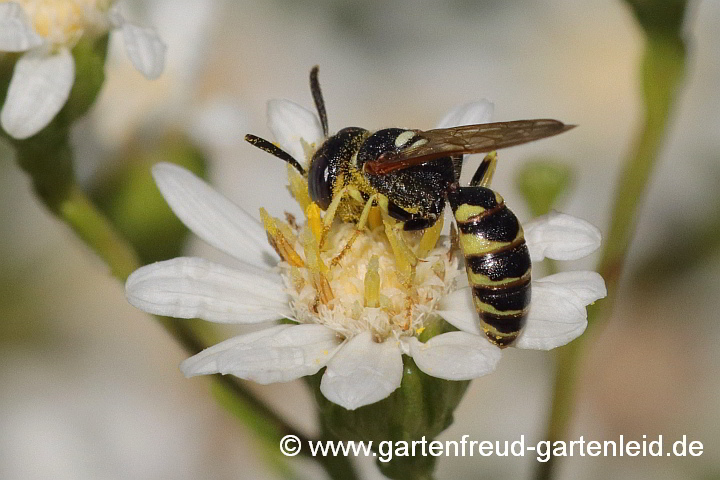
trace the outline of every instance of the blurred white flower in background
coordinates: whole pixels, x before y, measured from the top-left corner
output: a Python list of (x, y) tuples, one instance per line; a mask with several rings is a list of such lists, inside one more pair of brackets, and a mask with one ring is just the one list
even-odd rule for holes
[(94, 38), (114, 28), (122, 31), (126, 53), (137, 70), (150, 79), (156, 78), (163, 72), (166, 47), (153, 29), (138, 26), (125, 20), (111, 0), (24, 0), (8, 1), (0, 0), (0, 52), (25, 52), (17, 61), (0, 116), (1, 127), (13, 137), (20, 139), (28, 138), (43, 129), (56, 115), (68, 99), (75, 77), (75, 63), (70, 51), (82, 37)]
[[(226, 340), (186, 360), (180, 367), (187, 376), (216, 373), (231, 374), (263, 384), (293, 380), (327, 368), (319, 388), (328, 399), (350, 410), (382, 400), (400, 386), (403, 374), (402, 354), (410, 355), (423, 372), (442, 379), (467, 380), (492, 372), (500, 358), (500, 349), (489, 342), (479, 327), (472, 297), (456, 260), (449, 254), (450, 243), (442, 240), (422, 258), (408, 284), (399, 276), (395, 251), (384, 240), (388, 227), (361, 234), (349, 251), (344, 248), (356, 229), (346, 223), (335, 223), (322, 250), (309, 225), (292, 228), (294, 221), (284, 224), (263, 214), (265, 227), (190, 172), (172, 164), (158, 164), (153, 171), (158, 187), (175, 213), (201, 239), (241, 261), (241, 268), (230, 268), (196, 257), (177, 258), (143, 267), (132, 274), (125, 285), (129, 302), (148, 313), (185, 318), (197, 317), (220, 323), (253, 324), (288, 318), (299, 324), (277, 325)], [(533, 282), (533, 296), (527, 324), (515, 347), (548, 350), (567, 343), (584, 332), (587, 322), (585, 306), (606, 295), (603, 279), (595, 272), (581, 271), (555, 274)], [(550, 258), (569, 261), (589, 255), (600, 246), (600, 231), (583, 220), (555, 212), (526, 224), (528, 248), (534, 261)], [(282, 148), (297, 158), (308, 160), (325, 137), (316, 114), (290, 101), (276, 100), (269, 103), (269, 126)], [(456, 107), (442, 124), (487, 122), (492, 105), (486, 101)], [(424, 344), (417, 338), (439, 315), (460, 330), (436, 335)], [(368, 299), (368, 275), (377, 275), (381, 290), (371, 304)], [(291, 190), (299, 202), (298, 193), (291, 172)], [(276, 265), (276, 251), (286, 259)], [(333, 264), (342, 251), (343, 260)], [(272, 236), (275, 251), (267, 241)]]

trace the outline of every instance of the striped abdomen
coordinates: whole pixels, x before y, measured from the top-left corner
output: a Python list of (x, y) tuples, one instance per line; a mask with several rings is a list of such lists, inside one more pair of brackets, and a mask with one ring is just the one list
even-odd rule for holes
[(478, 313), (481, 327), (490, 341), (502, 348), (508, 346), (516, 339), (526, 322), (531, 296), (531, 263), (522, 228), (514, 214), (506, 207), (501, 196), (489, 188), (477, 186), (456, 188), (447, 195), (457, 222), (460, 246), (464, 254), (469, 283), (472, 289), (474, 304)]

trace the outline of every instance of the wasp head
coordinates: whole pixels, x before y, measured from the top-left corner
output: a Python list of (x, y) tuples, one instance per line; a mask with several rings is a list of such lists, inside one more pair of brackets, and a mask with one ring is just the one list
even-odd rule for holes
[(334, 195), (342, 186), (337, 184), (338, 178), (347, 178), (352, 159), (367, 135), (367, 130), (356, 127), (349, 127), (341, 130), (336, 134), (328, 138), (313, 155), (308, 174), (308, 186), (311, 199), (324, 210), (328, 208)]

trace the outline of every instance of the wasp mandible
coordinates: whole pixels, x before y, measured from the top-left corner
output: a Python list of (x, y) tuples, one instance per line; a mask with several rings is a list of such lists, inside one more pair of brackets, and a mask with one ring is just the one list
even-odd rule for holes
[[(496, 164), (495, 150), (530, 142), (562, 133), (574, 127), (553, 119), (538, 119), (471, 125), (422, 131), (414, 129), (390, 128), (373, 131), (357, 127), (347, 127), (329, 136), (327, 116), (318, 78), (318, 66), (311, 70), (310, 79), (311, 91), (326, 139), (315, 151), (306, 171), (297, 159), (270, 142), (254, 135), (246, 135), (245, 141), (287, 162), (306, 178), (311, 200), (326, 212), (324, 222), (328, 228), (337, 215), (344, 221), (356, 223), (359, 231), (366, 226), (371, 208), (376, 205), (387, 215), (401, 222), (404, 230), (422, 230), (433, 226), (442, 215), (446, 202), (450, 204), (459, 231), (459, 245), (465, 258), (466, 270), (481, 328), (490, 341), (502, 348), (511, 344), (519, 335), (526, 321), (530, 303), (531, 262), (522, 227), (499, 194), (489, 188)], [(468, 186), (459, 186), (464, 155), (488, 152)]]

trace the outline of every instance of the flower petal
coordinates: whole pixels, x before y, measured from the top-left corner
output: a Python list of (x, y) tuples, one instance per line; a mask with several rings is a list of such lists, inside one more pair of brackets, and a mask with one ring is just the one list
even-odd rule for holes
[(459, 126), (487, 123), (490, 121), (494, 108), (494, 104), (486, 99), (459, 105), (454, 108), (437, 124), (436, 128), (447, 128)]
[(148, 79), (154, 79), (160, 76), (163, 71), (165, 62), (165, 53), (167, 48), (154, 29), (135, 25), (129, 22), (122, 22), (121, 26), (126, 52), (134, 67)]
[(306, 375), (312, 375), (325, 365), (341, 342), (333, 331), (321, 325), (312, 324), (302, 325), (279, 325), (244, 335), (240, 335), (210, 347), (182, 362), (180, 369), (186, 377), (198, 375), (219, 373), (232, 375), (262, 384), (291, 381)]
[(415, 336), (409, 339), (410, 354), (419, 368), (428, 375), (449, 380), (468, 380), (485, 375), (493, 371), (501, 357), (501, 350), (489, 342), (485, 337), (462, 332), (450, 332), (433, 337), (427, 343), (421, 343)]
[(595, 272), (585, 271), (564, 272), (548, 276), (533, 282), (531, 307), (525, 328), (513, 345), (518, 348), (544, 350), (548, 350), (568, 343), (583, 333), (587, 325), (586, 305), (606, 295), (605, 285), (601, 276)]
[(532, 220), (524, 225), (525, 237), (530, 253), (532, 261), (542, 261), (545, 257), (557, 260), (574, 260), (585, 257), (600, 247), (602, 237), (599, 229), (584, 220), (562, 213), (553, 211), (548, 214)]
[(67, 100), (75, 77), (75, 67), (73, 57), (67, 49), (62, 49), (56, 53), (50, 55), (43, 49), (35, 49), (26, 53), (17, 61), (0, 116), (0, 121), (4, 130), (16, 139), (25, 139), (42, 130), (55, 117)]
[(168, 163), (158, 163), (153, 168), (153, 176), (163, 196), (179, 219), (197, 235), (209, 244), (228, 254), (245, 262), (265, 269), (277, 260), (277, 255), (268, 243), (265, 231), (259, 222), (233, 203), (218, 193), (206, 183), (184, 168)]
[(131, 304), (149, 313), (180, 318), (192, 318), (199, 317), (213, 322), (246, 324), (293, 317), (289, 307), (289, 300), (280, 277), (261, 272), (256, 268), (249, 266), (247, 271), (235, 270), (200, 258), (181, 257), (141, 267), (131, 274), (126, 283), (126, 296)]
[(459, 329), (465, 332), (476, 335), (484, 335), (479, 327), (478, 320), (478, 314), (473, 304), (472, 293), (469, 287), (465, 287), (454, 291), (440, 300), (436, 313), (449, 323)]
[(25, 51), (42, 44), (43, 40), (34, 30), (23, 8), (17, 3), (13, 1), (0, 3), (0, 52), (20, 52)]
[(280, 147), (292, 156), (303, 165), (307, 163), (303, 143), (310, 145), (320, 146), (324, 138), (324, 134), (320, 121), (315, 113), (289, 100), (277, 99), (269, 101), (267, 106), (268, 126)]
[(333, 357), (330, 361), (321, 382), (320, 388), (325, 397), (331, 401), (349, 410), (353, 410), (362, 406), (374, 403), (385, 398), (401, 385), (403, 370), (402, 356), (396, 340), (390, 339), (382, 343), (374, 342), (370, 332), (364, 332), (350, 339)]
[(607, 292), (604, 280), (599, 273), (592, 271), (569, 271), (558, 273), (541, 278), (533, 283), (533, 288), (537, 285), (558, 285), (562, 287), (571, 289), (573, 293), (584, 305), (588, 305), (606, 296)]

